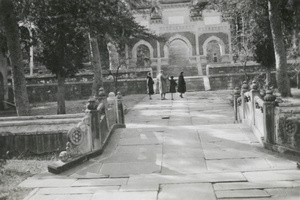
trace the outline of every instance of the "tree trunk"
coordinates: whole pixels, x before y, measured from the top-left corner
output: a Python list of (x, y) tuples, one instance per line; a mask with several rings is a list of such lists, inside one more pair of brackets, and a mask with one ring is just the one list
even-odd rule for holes
[(96, 38), (92, 38), (91, 41), (92, 52), (93, 58), (92, 62), (94, 71), (94, 77), (92, 89), (92, 95), (95, 96), (98, 94), (98, 91), (100, 87), (103, 87), (103, 79), (101, 66), (100, 51), (99, 53), (98, 43)]
[(280, 14), (280, 10), (282, 5), (282, 0), (268, 0), (269, 13), (269, 17), (271, 28), (271, 29), (273, 40), (275, 54), (276, 66), (276, 73), (277, 85), (279, 93), (284, 97), (291, 96), (290, 82), (289, 79), (287, 72), (287, 60), (286, 51), (284, 43), (284, 39), (282, 33)]
[(12, 69), (12, 77), (14, 96), (16, 107), (17, 114), (20, 116), (26, 116), (31, 114), (30, 109), (26, 86), (26, 81), (24, 73), (24, 67), (22, 61), (22, 56), (20, 44), (20, 38), (18, 30), (18, 26), (16, 17), (14, 13), (14, 9), (13, 4), (11, 0), (0, 0), (0, 11), (4, 27), (6, 34), (8, 47), (10, 54)]
[(57, 97), (57, 114), (66, 114), (65, 97), (65, 77), (59, 74), (57, 76), (58, 80), (58, 84)]

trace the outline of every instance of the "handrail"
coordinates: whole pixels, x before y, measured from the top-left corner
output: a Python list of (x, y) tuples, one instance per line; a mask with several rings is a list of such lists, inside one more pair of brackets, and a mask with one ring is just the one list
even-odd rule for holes
[(11, 106), (16, 107), (16, 105), (7, 101), (3, 100), (2, 102), (6, 104)]

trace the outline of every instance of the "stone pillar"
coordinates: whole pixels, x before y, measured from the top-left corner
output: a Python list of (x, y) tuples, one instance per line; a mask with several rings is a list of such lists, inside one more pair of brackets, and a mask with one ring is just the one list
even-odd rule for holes
[(120, 124), (125, 124), (124, 112), (123, 105), (123, 101), (122, 96), (120, 92), (117, 93), (117, 99), (116, 97), (117, 103), (117, 123)]
[(196, 45), (195, 43), (196, 47), (196, 60), (198, 72), (198, 75), (203, 75), (202, 66), (200, 57), (199, 42), (198, 37), (198, 33), (195, 33)]
[(255, 80), (252, 81), (252, 82), (250, 94), (251, 106), (251, 121), (252, 125), (255, 125), (255, 111), (256, 107), (254, 99), (257, 95), (258, 97), (260, 93), (259, 92), (259, 86)]
[(238, 111), (238, 98), (241, 96), (240, 93), (241, 92), (237, 86), (234, 91), (233, 101), (234, 105), (234, 116), (235, 122), (239, 122)]
[(273, 91), (269, 89), (268, 89), (264, 98), (263, 112), (264, 128), (264, 142), (274, 144), (275, 140), (275, 119), (274, 114), (275, 102), (276, 96), (273, 95)]
[(156, 76), (161, 70), (161, 55), (160, 48), (160, 44), (157, 40), (157, 69)]
[(93, 97), (91, 97), (88, 101), (88, 103), (86, 107), (87, 108), (86, 113), (88, 116), (88, 117), (90, 120), (89, 124), (90, 124), (89, 132), (88, 134), (91, 139), (92, 143), (92, 150), (95, 150), (95, 146), (98, 146), (93, 142), (97, 139), (100, 139), (100, 132), (98, 123), (99, 121), (97, 109), (98, 104), (97, 106), (96, 99)]
[(248, 86), (247, 81), (244, 81), (241, 88), (241, 96), (242, 106), (241, 104), (242, 112), (242, 119), (245, 119), (245, 95), (244, 95), (248, 90)]
[(116, 97), (114, 92), (110, 92), (107, 99), (107, 118), (109, 126), (108, 125), (109, 129), (110, 129), (112, 125), (116, 124)]

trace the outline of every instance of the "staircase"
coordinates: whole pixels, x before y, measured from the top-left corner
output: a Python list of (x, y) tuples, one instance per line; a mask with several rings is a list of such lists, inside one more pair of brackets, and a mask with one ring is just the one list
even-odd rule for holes
[(210, 90), (209, 82), (206, 76), (187, 76), (189, 77), (185, 77), (187, 92), (196, 91), (201, 91)]

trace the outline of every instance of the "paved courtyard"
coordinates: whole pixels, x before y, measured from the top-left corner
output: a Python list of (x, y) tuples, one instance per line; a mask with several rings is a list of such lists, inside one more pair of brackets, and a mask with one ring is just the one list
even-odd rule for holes
[(186, 94), (182, 100), (176, 93), (174, 101), (168, 100), (161, 101), (158, 95), (154, 95), (152, 100), (145, 98), (126, 115), (126, 129), (119, 129), (113, 135), (106, 149), (102, 155), (60, 175), (55, 175), (48, 173), (40, 174), (30, 178), (21, 183), (19, 187), (29, 187), (34, 189), (26, 200), (63, 200), (67, 199), (78, 200), (200, 200), (242, 199), (247, 200), (253, 199), (258, 200), (300, 200), (300, 170), (297, 169), (296, 162), (292, 159), (264, 149), (247, 126), (233, 123), (233, 109), (224, 98), (224, 93), (216, 92), (196, 92)]

